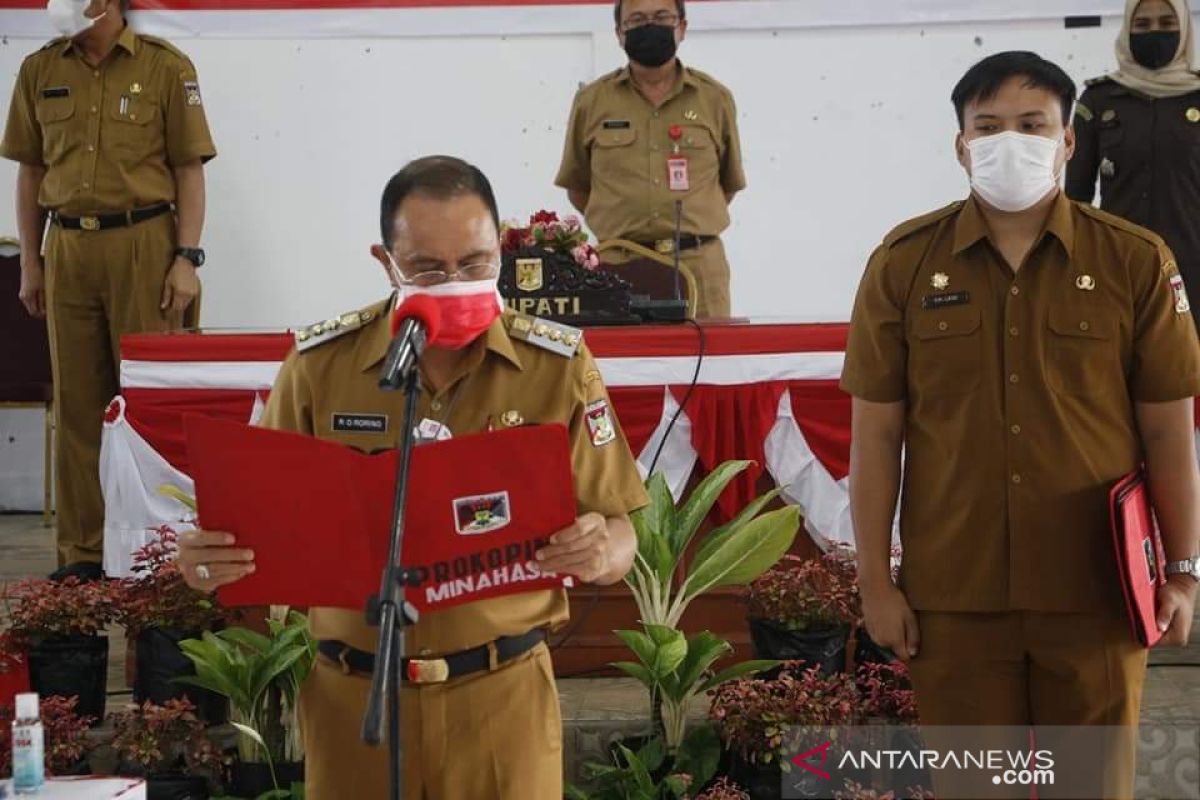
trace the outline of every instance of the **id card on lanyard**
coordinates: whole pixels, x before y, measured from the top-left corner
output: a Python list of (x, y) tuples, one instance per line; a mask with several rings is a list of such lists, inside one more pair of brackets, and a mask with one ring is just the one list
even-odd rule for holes
[(680, 153), (679, 142), (683, 135), (683, 128), (678, 125), (672, 125), (668, 132), (673, 142), (672, 155), (667, 158), (668, 178), (669, 191), (684, 192), (690, 189), (688, 158)]

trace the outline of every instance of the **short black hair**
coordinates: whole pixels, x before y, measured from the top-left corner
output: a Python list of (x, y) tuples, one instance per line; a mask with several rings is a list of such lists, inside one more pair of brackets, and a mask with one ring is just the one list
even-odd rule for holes
[(395, 219), (400, 206), (409, 195), (418, 194), (441, 200), (445, 200), (465, 195), (474, 195), (480, 198), (488, 208), (498, 231), (500, 227), (498, 209), (493, 190), (486, 176), (476, 167), (456, 157), (438, 155), (425, 157), (411, 161), (392, 177), (384, 188), (381, 200), (380, 225), (382, 242), (390, 251), (393, 241)]
[[(614, 5), (614, 19), (617, 26), (619, 27), (621, 23), (621, 13), (623, 0), (615, 0)], [(685, 0), (675, 0), (675, 3), (678, 15), (681, 20), (686, 19)]]
[(957, 115), (960, 131), (964, 128), (965, 106), (972, 101), (989, 100), (995, 96), (1006, 81), (1014, 77), (1025, 77), (1025, 87), (1046, 89), (1060, 98), (1064, 127), (1070, 122), (1076, 97), (1076, 85), (1062, 68), (1032, 52), (1024, 51), (1008, 51), (989, 56), (971, 67), (954, 88), (951, 97)]

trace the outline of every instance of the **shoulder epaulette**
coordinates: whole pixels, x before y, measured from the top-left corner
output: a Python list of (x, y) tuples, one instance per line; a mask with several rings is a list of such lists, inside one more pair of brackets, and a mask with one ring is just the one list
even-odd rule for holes
[(144, 42), (164, 49), (186, 62), (190, 64), (190, 59), (186, 54), (173, 44), (167, 40), (159, 37), (143, 34), (139, 34), (139, 38)]
[(1088, 203), (1077, 202), (1073, 204), (1084, 214), (1102, 223), (1137, 237), (1158, 248), (1165, 247), (1164, 241), (1159, 235), (1148, 229), (1131, 222), (1123, 218), (1104, 211)]
[(300, 353), (331, 341), (345, 334), (361, 328), (365, 324), (376, 318), (376, 311), (368, 309), (359, 311), (350, 312), (334, 318), (308, 326), (295, 332), (295, 347)]
[(59, 37), (49, 41), (31, 55), (42, 52), (63, 44), (68, 41), (68, 37)]
[(508, 331), (512, 338), (571, 359), (576, 353), (583, 340), (583, 332), (579, 329), (560, 323), (520, 313), (515, 313), (510, 316), (508, 323)]
[(958, 212), (963, 205), (963, 201), (956, 201), (948, 206), (912, 219), (905, 222), (896, 227), (884, 238), (883, 245), (890, 246)]

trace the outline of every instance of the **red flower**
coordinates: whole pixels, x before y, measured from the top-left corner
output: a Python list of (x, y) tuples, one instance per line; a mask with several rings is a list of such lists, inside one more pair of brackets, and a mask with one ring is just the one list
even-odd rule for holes
[(508, 252), (514, 252), (518, 250), (522, 247), (524, 238), (526, 234), (526, 229), (518, 228), (509, 228), (505, 230), (502, 246), (503, 251)]
[(543, 210), (536, 213), (531, 217), (530, 222), (531, 226), (538, 223), (548, 224), (560, 221), (559, 218), (555, 212)]
[(683, 135), (683, 128), (679, 125), (672, 125), (668, 132), (670, 137), (673, 141), (677, 141), (681, 139)]

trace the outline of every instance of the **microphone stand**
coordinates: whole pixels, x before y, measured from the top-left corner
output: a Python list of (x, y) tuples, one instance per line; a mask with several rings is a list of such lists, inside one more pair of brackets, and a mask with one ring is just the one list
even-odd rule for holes
[[(379, 627), (374, 673), (362, 729), (362, 740), (370, 746), (379, 746), (383, 740), (385, 703), (387, 707), (390, 782), (392, 800), (402, 800), (403, 786), (403, 748), (400, 704), (401, 672), (405, 651), (404, 623), (406, 616), (405, 590), (411, 576), (409, 570), (400, 563), (405, 523), (405, 507), (412, 450), (414, 445), (413, 424), (420, 386), (418, 370), (415, 363), (402, 378), (405, 401), (401, 429), (400, 450), (394, 496), (392, 531), (387, 560), (382, 574), (380, 594), (368, 600), (366, 615), (368, 624)], [(381, 388), (400, 388), (383, 382)]]

